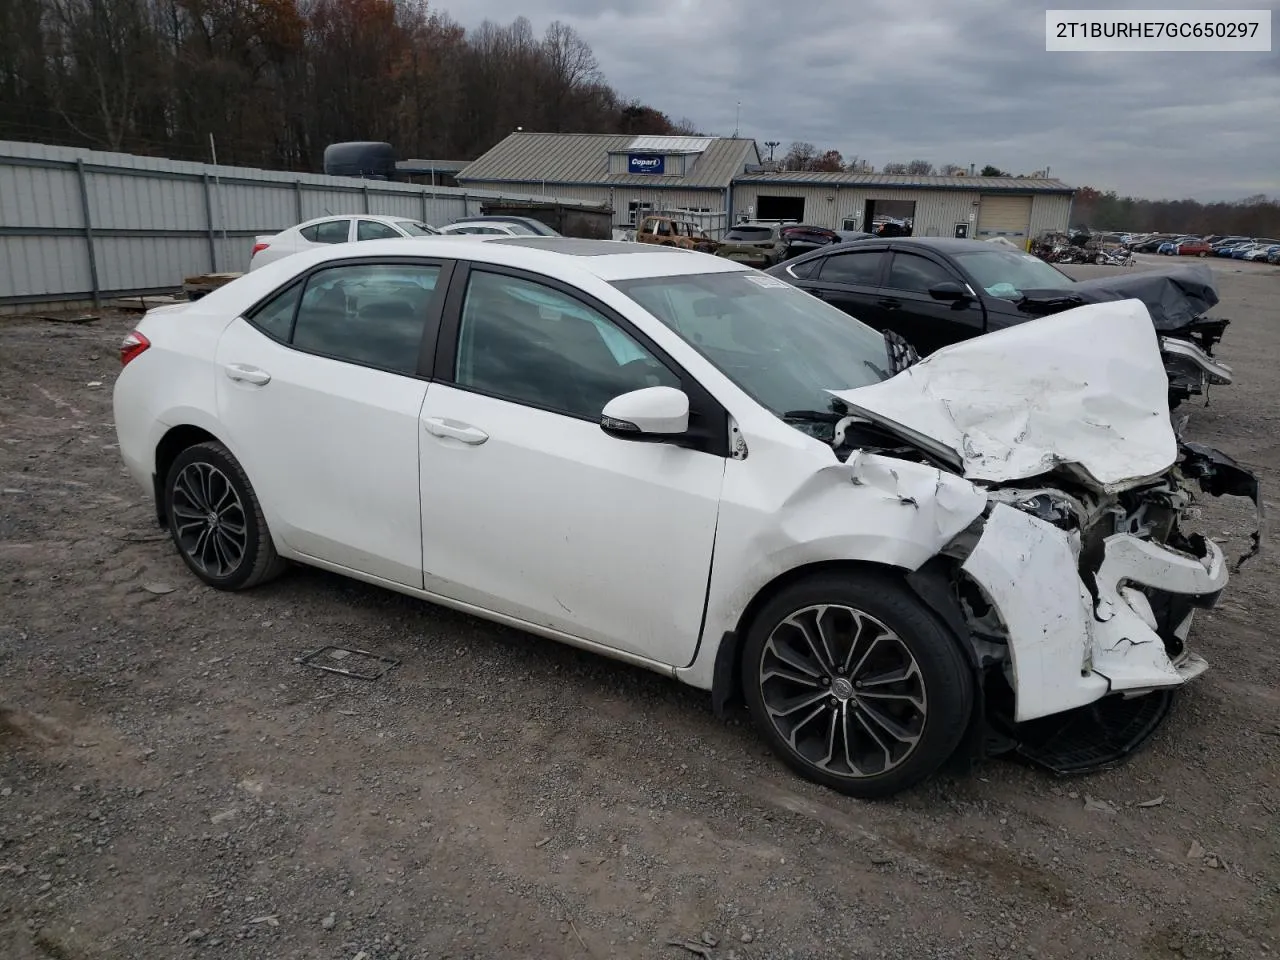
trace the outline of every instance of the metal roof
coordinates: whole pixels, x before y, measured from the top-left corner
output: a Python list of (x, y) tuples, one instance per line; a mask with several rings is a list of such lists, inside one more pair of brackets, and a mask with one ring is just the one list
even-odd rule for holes
[(716, 141), (716, 137), (666, 136), (638, 136), (633, 138), (628, 148), (632, 150), (645, 150), (657, 152), (666, 151), (674, 153), (702, 153), (712, 144)]
[(442, 160), (420, 159), (413, 158), (397, 161), (396, 167), (399, 172), (408, 173), (418, 172), (427, 173), (433, 172), (451, 174), (458, 172), (467, 166), (470, 161)]
[[(743, 172), (748, 162), (760, 162), (755, 141), (750, 139), (666, 137), (654, 138), (600, 134), (571, 134), (519, 132), (511, 134), (460, 172), (457, 181), (562, 184), (700, 188), (728, 188), (735, 177)], [(609, 174), (609, 153), (629, 152), (632, 148), (655, 152), (667, 149), (673, 153), (701, 153), (689, 176)], [(637, 146), (637, 141), (662, 141), (672, 146)], [(696, 141), (709, 140), (702, 150), (697, 150)]]
[(1020, 177), (934, 176), (808, 172), (744, 173), (734, 179), (737, 184), (819, 185), (878, 188), (883, 189), (918, 189), (973, 190), (987, 193), (1000, 192), (1027, 193), (1074, 193), (1075, 189), (1056, 179)]

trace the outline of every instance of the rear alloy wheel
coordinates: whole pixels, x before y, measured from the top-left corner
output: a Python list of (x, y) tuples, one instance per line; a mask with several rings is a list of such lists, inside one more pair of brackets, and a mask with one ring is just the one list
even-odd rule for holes
[(844, 575), (820, 575), (786, 588), (762, 609), (749, 630), (744, 650), (743, 679), (747, 702), (756, 723), (777, 754), (802, 776), (847, 794), (865, 798), (883, 797), (901, 791), (932, 774), (955, 752), (970, 719), (974, 695), (973, 673), (954, 638), (900, 583), (883, 576), (856, 580)]
[(225, 591), (250, 588), (279, 574), (286, 565), (276, 552), (258, 501), (241, 465), (223, 445), (209, 441), (187, 448), (176, 457), (168, 472), (165, 489), (165, 509), (172, 538), (187, 567), (206, 584)]

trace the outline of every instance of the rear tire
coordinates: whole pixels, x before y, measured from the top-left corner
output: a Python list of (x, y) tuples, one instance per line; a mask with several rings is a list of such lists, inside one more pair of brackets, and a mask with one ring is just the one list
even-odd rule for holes
[(761, 609), (748, 629), (743, 652), (742, 683), (748, 707), (761, 734), (781, 759), (801, 776), (847, 795), (868, 799), (892, 796), (934, 774), (956, 751), (971, 718), (975, 694), (974, 674), (955, 638), (902, 584), (890, 576), (828, 573), (812, 576), (783, 589)]
[(165, 479), (164, 503), (170, 534), (185, 564), (202, 582), (217, 589), (231, 591), (247, 589), (277, 577), (288, 564), (278, 556), (256, 495), (241, 465), (223, 444), (207, 441), (187, 448), (175, 458)]

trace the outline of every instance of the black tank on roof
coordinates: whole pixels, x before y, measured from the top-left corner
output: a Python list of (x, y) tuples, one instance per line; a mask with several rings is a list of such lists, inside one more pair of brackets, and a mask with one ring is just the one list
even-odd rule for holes
[(382, 142), (344, 142), (331, 144), (325, 148), (323, 162), (325, 175), (360, 177), (368, 179), (394, 179), (396, 167), (396, 158), (394, 149), (391, 144)]

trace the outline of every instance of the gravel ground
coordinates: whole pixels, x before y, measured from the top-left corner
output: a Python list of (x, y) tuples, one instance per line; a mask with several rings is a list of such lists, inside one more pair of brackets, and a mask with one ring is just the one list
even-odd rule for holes
[[(795, 779), (767, 754), (743, 717), (717, 721), (705, 695), (647, 673), (311, 569), (242, 595), (216, 594), (190, 578), (118, 462), (109, 406), (118, 342), (132, 318), (109, 314), (87, 326), (0, 319), (0, 954), (5, 960), (192, 957), (275, 958), (611, 957), (816, 958), (1039, 957), (1262, 958), (1280, 953), (1280, 657), (1276, 656), (1277, 564), (1265, 551), (1236, 577), (1219, 609), (1200, 620), (1193, 639), (1213, 668), (1185, 692), (1155, 740), (1123, 767), (1068, 781), (1009, 763), (989, 762), (967, 779), (940, 779), (888, 803), (858, 803)], [(1265, 473), (1268, 497), (1276, 498), (1280, 271), (1234, 265), (1221, 272), (1222, 314), (1235, 319), (1221, 352), (1239, 380), (1192, 410), (1190, 431)], [(296, 659), (323, 644), (363, 647), (404, 661), (372, 684), (309, 669)], [(1201, 522), (1206, 533), (1243, 549), (1252, 513), (1237, 502), (1208, 501)]]

